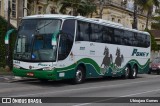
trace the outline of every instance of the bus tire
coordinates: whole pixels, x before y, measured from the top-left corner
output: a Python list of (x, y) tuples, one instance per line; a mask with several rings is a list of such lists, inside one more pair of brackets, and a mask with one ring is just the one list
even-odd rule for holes
[(73, 80), (73, 84), (79, 84), (84, 82), (85, 78), (84, 68), (80, 66), (76, 69), (75, 78)]
[(123, 74), (122, 78), (127, 79), (128, 79), (131, 71), (131, 69), (129, 65), (127, 65), (125, 69), (124, 76)]
[(134, 79), (138, 76), (137, 75), (138, 69), (136, 65), (134, 65), (129, 77), (129, 78)]

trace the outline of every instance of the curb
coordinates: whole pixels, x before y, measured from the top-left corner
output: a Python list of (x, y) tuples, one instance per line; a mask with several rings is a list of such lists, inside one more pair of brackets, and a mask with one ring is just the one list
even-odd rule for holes
[(24, 80), (25, 78), (11, 75), (0, 75), (0, 82), (9, 82), (13, 81)]

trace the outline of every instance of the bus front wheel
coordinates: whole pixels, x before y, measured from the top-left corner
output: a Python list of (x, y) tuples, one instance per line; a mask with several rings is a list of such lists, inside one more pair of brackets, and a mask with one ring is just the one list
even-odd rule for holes
[(83, 67), (79, 66), (76, 71), (75, 76), (75, 78), (73, 80), (73, 84), (79, 84), (83, 82), (85, 78), (84, 70)]

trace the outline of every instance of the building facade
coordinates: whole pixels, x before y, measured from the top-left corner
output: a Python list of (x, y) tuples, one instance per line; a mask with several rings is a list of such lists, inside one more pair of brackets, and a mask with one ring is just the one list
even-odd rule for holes
[[(106, 20), (112, 21), (118, 23), (122, 24), (123, 26), (128, 28), (132, 28), (133, 21), (134, 5), (134, 0), (105, 0), (104, 8), (103, 10), (103, 14), (102, 18)], [(138, 7), (137, 18), (137, 24), (138, 30), (144, 30), (146, 25), (147, 13), (147, 12)], [(149, 20), (149, 27), (147, 28), (151, 29), (151, 20)]]
[(0, 0), (0, 16), (1, 16), (7, 20), (8, 18), (8, 9), (9, 1), (10, 1), (10, 10), (11, 8), (10, 17), (10, 21), (13, 26), (17, 27), (19, 23), (19, 21), (20, 21), (22, 17), (27, 15), (27, 10), (25, 10), (25, 7), (27, 7), (27, 0), (5, 0)]
[[(18, 25), (19, 21), (22, 17), (27, 15), (42, 14), (49, 14), (60, 13), (59, 11), (62, 5), (60, 2), (64, 0), (58, 0), (58, 2), (54, 2), (54, 0), (10, 0), (11, 2), (11, 22), (16, 28)], [(102, 17), (103, 19), (115, 22), (120, 23), (125, 27), (132, 28), (133, 21), (134, 1), (135, 0), (104, 0)], [(139, 8), (138, 9), (138, 30), (143, 30), (145, 29), (146, 21), (147, 18), (146, 17), (147, 15), (145, 11)], [(0, 0), (0, 15), (5, 18), (7, 19), (8, 7), (8, 0)], [(92, 17), (94, 17), (92, 18), (98, 17), (99, 11), (99, 0), (96, 1), (98, 14), (95, 13)], [(67, 13), (69, 14), (72, 10), (73, 9), (67, 8)], [(151, 29), (151, 19), (149, 22), (149, 27), (147, 28)]]

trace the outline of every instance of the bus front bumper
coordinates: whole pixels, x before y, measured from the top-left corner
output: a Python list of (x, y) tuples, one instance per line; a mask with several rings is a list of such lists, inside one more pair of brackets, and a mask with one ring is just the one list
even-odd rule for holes
[(56, 71), (51, 70), (53, 71), (41, 70), (27, 70), (15, 68), (13, 68), (13, 72), (15, 76), (26, 77), (34, 78), (43, 79), (53, 80), (57, 80), (56, 75)]

